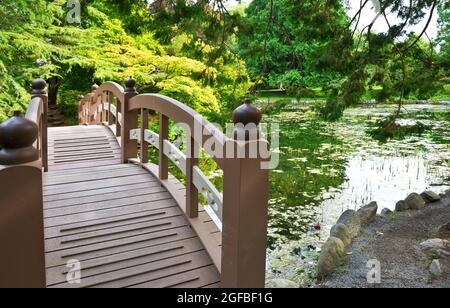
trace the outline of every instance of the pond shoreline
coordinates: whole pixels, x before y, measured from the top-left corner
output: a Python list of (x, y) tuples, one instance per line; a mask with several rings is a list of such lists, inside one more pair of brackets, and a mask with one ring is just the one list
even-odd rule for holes
[(450, 165), (448, 161), (450, 150), (450, 110), (445, 106), (423, 105), (406, 106), (405, 118), (423, 121), (433, 128), (419, 136), (414, 135), (401, 139), (390, 140), (386, 143), (380, 143), (369, 136), (367, 131), (373, 123), (389, 114), (393, 106), (384, 106), (373, 108), (358, 107), (347, 110), (342, 119), (337, 122), (329, 123), (320, 121), (306, 108), (295, 111), (288, 111), (268, 117), (269, 123), (281, 123), (280, 165), (271, 175), (271, 191), (269, 236), (274, 244), (268, 254), (267, 269), (268, 279), (287, 279), (306, 287), (314, 287), (316, 266), (324, 240), (328, 238), (330, 229), (336, 222), (339, 216), (346, 210), (356, 210), (372, 201), (378, 201), (379, 213), (384, 209), (393, 210), (397, 201), (404, 198), (413, 191), (432, 190), (441, 194), (450, 188)]
[[(320, 256), (326, 251), (324, 238), (328, 238), (329, 232), (325, 237), (313, 232), (305, 235), (304, 239), (277, 249), (268, 254), (267, 282), (269, 287), (310, 288), (358, 288), (391, 287), (397, 288), (412, 287), (446, 287), (450, 287), (450, 245), (448, 255), (440, 260), (443, 270), (442, 275), (436, 278), (429, 272), (430, 264), (436, 257), (425, 252), (420, 248), (423, 242), (438, 236), (438, 229), (443, 226), (450, 227), (450, 190), (441, 195), (440, 201), (430, 203), (424, 208), (420, 210), (410, 210), (403, 212), (391, 212), (387, 211), (375, 216), (372, 222), (363, 224), (360, 232), (345, 249), (345, 261), (343, 265), (336, 268), (322, 280), (317, 279), (317, 270)], [(379, 262), (381, 269), (381, 283), (374, 284), (366, 279), (369, 272), (368, 264), (375, 261)]]
[[(411, 100), (401, 103), (404, 105), (432, 105), (443, 106), (447, 105), (450, 106), (450, 100), (441, 100), (437, 101), (429, 100)], [(288, 104), (292, 105), (305, 106), (312, 106), (316, 104), (321, 104), (326, 103), (326, 100), (292, 100)], [(385, 103), (379, 102), (372, 100), (374, 101), (364, 101), (360, 103), (359, 107), (370, 107), (382, 105), (395, 105), (399, 104), (394, 102), (392, 103)], [(260, 107), (277, 102), (278, 100), (255, 100), (255, 105)]]
[(384, 106), (376, 108), (352, 108), (346, 111), (342, 119), (333, 123), (322, 121), (306, 108), (295, 111), (288, 111), (264, 118), (268, 124), (279, 123), (281, 132), (279, 150), (280, 162), (276, 170), (272, 170), (270, 180), (271, 187), (269, 236), (272, 249), (278, 243), (300, 240), (316, 224), (320, 224), (323, 230), (332, 225), (343, 211), (350, 209), (356, 210), (374, 200), (378, 200), (381, 209), (386, 208), (393, 209), (396, 202), (412, 191), (422, 191), (431, 189), (440, 194), (450, 187), (450, 166), (448, 162), (450, 151), (450, 109), (443, 106), (416, 105), (406, 107), (405, 118), (424, 122), (430, 129), (421, 135), (412, 135), (382, 143), (372, 138), (368, 133), (373, 124), (390, 113), (391, 106)]
[[(450, 288), (450, 255), (438, 257), (423, 250), (423, 243), (430, 239), (441, 238), (446, 239), (443, 234), (439, 235), (439, 228), (449, 223), (450, 219), (450, 190), (441, 195), (442, 199), (437, 202), (431, 203), (423, 209), (417, 211), (397, 212), (386, 215), (378, 215), (374, 222), (362, 228), (361, 236), (355, 238), (352, 244), (347, 247), (347, 257), (346, 264), (339, 268), (321, 283), (317, 287), (342, 288), (368, 288), (373, 287), (388, 288)], [(380, 264), (380, 282), (371, 282), (367, 279), (370, 269), (367, 264), (373, 260)], [(430, 271), (430, 264), (437, 259), (442, 266), (442, 273), (438, 276), (434, 276)]]

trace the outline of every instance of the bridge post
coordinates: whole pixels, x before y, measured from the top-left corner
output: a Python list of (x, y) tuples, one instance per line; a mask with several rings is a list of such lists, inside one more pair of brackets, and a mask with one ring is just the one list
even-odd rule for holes
[(136, 90), (136, 81), (131, 77), (125, 81), (124, 99), (123, 103), (121, 107), (122, 113), (121, 143), (121, 151), (122, 163), (128, 163), (128, 160), (132, 158), (137, 158), (137, 140), (130, 140), (130, 131), (136, 128), (138, 124), (138, 110), (129, 111), (129, 101), (135, 96), (139, 94)]
[(41, 98), (43, 103), (43, 115), (40, 122), (41, 136), (40, 144), (41, 146), (41, 153), (42, 165), (44, 169), (44, 172), (48, 172), (48, 95), (46, 89), (47, 85), (45, 80), (41, 79), (37, 79), (32, 82), (32, 98)]
[[(262, 168), (261, 164), (264, 160), (260, 156), (260, 149), (267, 151), (267, 142), (261, 138), (260, 133), (257, 127), (261, 119), (261, 112), (248, 102), (234, 111), (235, 139), (233, 146), (234, 158), (226, 157), (224, 171), (224, 184), (222, 250), (221, 283), (223, 288), (265, 288), (265, 271), (266, 259), (269, 186), (269, 171)], [(250, 153), (250, 149), (255, 145), (259, 153)], [(245, 155), (238, 155), (243, 149), (245, 150)]]
[[(46, 288), (44, 237), (43, 204), (42, 164), (39, 158), (39, 151), (32, 145), (36, 142), (39, 133), (37, 124), (24, 118), (16, 111), (13, 117), (0, 125), (0, 180), (0, 274), (0, 288), (12, 287), (27, 288)], [(35, 90), (43, 90), (42, 81), (32, 84)]]

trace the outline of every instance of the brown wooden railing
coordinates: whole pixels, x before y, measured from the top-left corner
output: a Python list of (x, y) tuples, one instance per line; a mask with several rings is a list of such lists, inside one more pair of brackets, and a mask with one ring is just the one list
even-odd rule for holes
[[(131, 78), (125, 81), (125, 88), (116, 83), (107, 82), (99, 86), (92, 86), (92, 92), (80, 99), (79, 118), (79, 125), (108, 125), (120, 140), (122, 163), (138, 163), (154, 174), (176, 199), (208, 251), (221, 274), (222, 287), (264, 287), (266, 254), (268, 195), (269, 188), (268, 171), (261, 164), (269, 159), (268, 144), (261, 136), (257, 128), (261, 118), (260, 112), (250, 104), (246, 103), (235, 111), (234, 116), (235, 127), (234, 138), (227, 137), (217, 128), (189, 107), (171, 98), (156, 94), (137, 94), (135, 81)], [(199, 152), (200, 147), (213, 158), (223, 171), (223, 193), (219, 192), (198, 167), (198, 155), (191, 155)], [(222, 240), (221, 251), (217, 252), (209, 241), (208, 236), (199, 220), (199, 194), (203, 195), (208, 203), (205, 208), (222, 232)], [(187, 148), (186, 154), (169, 141), (169, 120), (182, 126), (187, 132)], [(186, 196), (180, 196), (178, 186), (173, 186), (173, 181), (169, 181), (169, 160), (186, 175)], [(159, 132), (153, 132), (148, 129), (149, 111), (159, 113)], [(148, 150), (150, 145), (159, 150), (159, 165), (148, 164)], [(213, 143), (213, 147), (208, 146)]]
[(14, 112), (14, 116), (0, 125), (0, 185), (1, 189), (0, 198), (0, 245), (1, 249), (0, 258), (0, 287), (46, 287), (45, 272), (43, 197), (42, 171), (48, 171), (47, 97), (45, 80), (39, 79), (33, 82), (32, 98), (24, 118), (19, 111)]

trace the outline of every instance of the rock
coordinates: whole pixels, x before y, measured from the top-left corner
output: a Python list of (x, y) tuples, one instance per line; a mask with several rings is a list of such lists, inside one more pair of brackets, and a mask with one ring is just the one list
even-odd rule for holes
[(396, 207), (396, 211), (399, 212), (407, 211), (409, 208), (408, 204), (403, 200), (402, 200), (398, 202), (397, 201)]
[(392, 216), (394, 212), (387, 208), (384, 208), (381, 213), (381, 216), (389, 218)]
[(349, 229), (348, 229), (346, 225), (342, 224), (338, 224), (332, 227), (330, 234), (331, 236), (339, 239), (344, 243), (345, 247), (346, 247), (351, 244), (352, 240)]
[(337, 223), (338, 224), (343, 224), (348, 228), (350, 235), (352, 239), (356, 237), (360, 234), (361, 226), (361, 220), (357, 212), (353, 210), (347, 210), (342, 214)]
[(345, 263), (345, 246), (343, 242), (338, 238), (330, 237), (327, 242), (323, 246), (321, 255), (318, 262), (317, 269), (317, 278), (321, 279), (327, 276), (331, 273), (338, 267)]
[(437, 194), (431, 191), (425, 191), (420, 195), (423, 199), (426, 202), (431, 203), (436, 202), (441, 200), (441, 197)]
[(440, 227), (439, 227), (438, 231), (439, 237), (450, 237), (450, 220), (449, 222), (445, 224)]
[(296, 283), (292, 281), (285, 279), (275, 278), (277, 279), (272, 279), (267, 281), (266, 284), (266, 288), (281, 288), (285, 289), (292, 288), (299, 288), (299, 285)]
[(414, 210), (419, 210), (424, 208), (425, 206), (426, 208), (426, 203), (422, 197), (416, 193), (411, 193), (405, 200), (405, 201), (407, 204), (409, 209)]
[(432, 255), (435, 257), (445, 258), (450, 256), (450, 242), (445, 240), (439, 239), (431, 239), (420, 243), (420, 248), (425, 252)]
[(364, 224), (368, 224), (374, 222), (378, 209), (378, 207), (377, 202), (371, 202), (371, 203), (359, 209), (357, 212), (360, 218), (361, 223)]
[(436, 278), (441, 276), (442, 274), (442, 270), (441, 265), (439, 260), (435, 259), (436, 260), (433, 260), (430, 266), (429, 270), (432, 275), (432, 276)]

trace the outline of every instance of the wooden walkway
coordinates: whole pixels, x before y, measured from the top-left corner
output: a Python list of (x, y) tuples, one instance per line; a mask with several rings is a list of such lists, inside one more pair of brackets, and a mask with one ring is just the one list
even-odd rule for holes
[[(49, 129), (49, 172), (44, 174), (44, 212), (47, 284), (51, 287), (220, 287), (219, 274), (204, 246), (175, 200), (153, 175), (139, 166), (131, 164), (120, 164), (120, 147), (116, 138), (108, 128), (101, 126), (56, 127)], [(66, 278), (69, 269), (67, 263), (73, 259), (81, 262), (81, 284), (68, 284)]]

